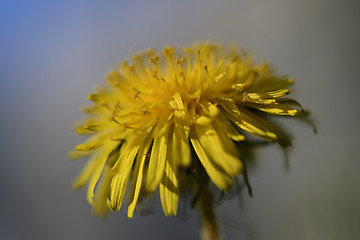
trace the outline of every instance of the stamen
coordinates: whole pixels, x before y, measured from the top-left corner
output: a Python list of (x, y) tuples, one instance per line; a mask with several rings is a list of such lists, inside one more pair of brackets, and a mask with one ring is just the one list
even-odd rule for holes
[(110, 122), (114, 122), (120, 125), (121, 125), (115, 118), (114, 116), (108, 116), (108, 121)]
[(184, 50), (184, 52), (186, 52), (188, 63), (187, 64), (187, 68), (190, 69), (191, 67), (191, 54), (190, 56), (191, 52), (191, 49), (185, 47)]
[(124, 108), (120, 105), (120, 101), (118, 101), (115, 106), (115, 110), (123, 109)]
[(166, 80), (162, 77), (161, 76), (161, 70), (158, 63), (159, 63), (159, 57), (157, 56), (153, 57), (155, 58), (150, 58), (149, 61), (149, 63), (154, 64), (155, 69), (154, 72), (153, 77), (159, 80), (160, 80), (160, 79), (164, 81)]
[(158, 80), (160, 80), (157, 74), (159, 73), (155, 70), (152, 76)]
[(140, 91), (137, 90), (137, 91), (134, 96), (135, 99), (139, 99), (140, 101), (144, 103), (144, 102), (140, 96), (138, 95), (140, 95)]
[(219, 82), (221, 80), (226, 76), (226, 72), (225, 72), (221, 74), (216, 77), (215, 77), (214, 81), (215, 79), (215, 82)]
[(112, 110), (108, 104), (107, 103), (104, 103), (100, 105), (110, 111)]
[(163, 49), (163, 54), (167, 56), (172, 56), (175, 50), (173, 47), (168, 47)]
[(146, 55), (150, 58), (156, 54), (156, 51), (154, 49), (150, 48), (146, 53)]
[(128, 70), (132, 72), (135, 72), (135, 65), (133, 64), (129, 66), (128, 65)]
[(134, 54), (132, 57), (133, 61), (136, 62), (141, 62), (143, 59), (143, 55), (138, 54)]
[(173, 66), (174, 59), (174, 55), (175, 49), (172, 47), (168, 47), (163, 49), (163, 55), (164, 55), (166, 59), (167, 65), (170, 75), (174, 73), (174, 67), (173, 69), (174, 65)]
[(200, 67), (202, 67), (202, 64), (200, 54), (200, 50), (197, 50), (198, 59)]
[(209, 75), (208, 68), (207, 64), (206, 66), (205, 64), (203, 67), (207, 74), (208, 75)]
[(151, 63), (155, 65), (155, 66), (159, 66), (157, 64), (159, 60), (159, 57), (157, 56), (153, 57), (155, 58), (150, 58), (149, 61), (149, 63)]
[(180, 59), (176, 61), (178, 62), (175, 63), (180, 64), (181, 64), (185, 62), (185, 59), (183, 58)]
[(184, 70), (183, 64), (185, 61), (185, 59), (183, 58), (179, 59), (176, 61), (176, 65), (177, 63), (180, 67), (180, 74), (183, 74), (183, 76), (185, 71)]
[(135, 129), (132, 127), (128, 126), (128, 124), (126, 122), (121, 125), (123, 125), (125, 129)]

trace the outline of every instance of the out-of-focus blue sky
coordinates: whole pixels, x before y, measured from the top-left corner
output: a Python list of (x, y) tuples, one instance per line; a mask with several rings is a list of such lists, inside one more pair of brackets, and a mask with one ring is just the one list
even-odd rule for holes
[(86, 97), (96, 85), (101, 84), (107, 72), (121, 60), (127, 59), (134, 53), (150, 47), (160, 48), (169, 44), (182, 48), (205, 39), (226, 44), (233, 43), (246, 48), (256, 55), (258, 60), (267, 59), (282, 73), (288, 74), (296, 80), (294, 96), (307, 108), (312, 110), (320, 134), (315, 136), (309, 127), (295, 121), (284, 122), (295, 137), (294, 146), (289, 154), (291, 163), (290, 171), (285, 171), (282, 152), (274, 144), (258, 150), (258, 166), (249, 174), (255, 194), (252, 199), (243, 194), (243, 203), (240, 208), (236, 197), (217, 208), (226, 239), (360, 239), (360, 213), (359, 136), (359, 108), (358, 104), (360, 40), (360, 3), (354, 0), (317, 0), (217, 1), (213, 0), (183, 1), (33, 1), (1, 0), (0, 6), (0, 239), (171, 239), (198, 239), (198, 224), (195, 212), (187, 211), (183, 220), (163, 217), (158, 198), (154, 199), (154, 214), (147, 216), (136, 215), (133, 219), (126, 219), (126, 210), (112, 215), (105, 221), (94, 217), (86, 200), (84, 191), (76, 192), (71, 189), (72, 181), (86, 161), (71, 162), (67, 158), (68, 150), (83, 140), (69, 129), (72, 122), (83, 118), (79, 108), (87, 102)]

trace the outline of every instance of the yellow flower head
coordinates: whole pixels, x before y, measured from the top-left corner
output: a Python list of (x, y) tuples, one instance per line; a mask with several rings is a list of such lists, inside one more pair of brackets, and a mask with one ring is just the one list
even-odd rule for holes
[(121, 207), (130, 176), (132, 176), (128, 209), (128, 216), (132, 217), (137, 203), (145, 193), (153, 192), (159, 187), (160, 198), (165, 215), (176, 215), (179, 195), (180, 173), (185, 169), (190, 169), (194, 161), (200, 162), (200, 166), (215, 185), (225, 193), (233, 184), (233, 179), (242, 172), (243, 168), (236, 143), (245, 139), (243, 130), (268, 141), (275, 141), (284, 147), (290, 144), (288, 137), (276, 127), (261, 117), (263, 113), (287, 116), (302, 116), (304, 113), (299, 103), (284, 96), (290, 93), (289, 87), (294, 81), (284, 76), (279, 76), (265, 63), (256, 66), (247, 53), (239, 54), (234, 47), (227, 50), (215, 45), (204, 44), (185, 49), (183, 53), (177, 53), (173, 47), (165, 48), (159, 56), (154, 50), (134, 56), (131, 64), (123, 61), (118, 70), (112, 70), (107, 77), (108, 86), (87, 97), (95, 104), (83, 110), (90, 116), (85, 122), (76, 128), (77, 134), (90, 134), (89, 140), (77, 146), (71, 154), (72, 159), (92, 155), (91, 159), (75, 181), (75, 189), (89, 182), (87, 197), (89, 202), (94, 205), (95, 212), (100, 215), (104, 214), (106, 209), (119, 211)]

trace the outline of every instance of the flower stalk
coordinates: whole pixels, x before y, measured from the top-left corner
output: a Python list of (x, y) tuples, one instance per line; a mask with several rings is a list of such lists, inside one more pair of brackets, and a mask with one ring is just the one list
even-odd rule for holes
[(201, 239), (204, 240), (221, 240), (220, 233), (218, 225), (215, 211), (213, 202), (213, 198), (212, 194), (207, 190), (209, 189), (204, 189), (199, 199), (198, 208), (201, 227), (201, 233), (200, 231)]

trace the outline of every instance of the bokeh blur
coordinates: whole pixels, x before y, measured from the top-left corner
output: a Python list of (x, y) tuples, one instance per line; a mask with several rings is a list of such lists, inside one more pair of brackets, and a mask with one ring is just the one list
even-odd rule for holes
[(360, 43), (360, 2), (355, 0), (226, 0), (222, 1), (208, 0), (102, 1), (88, 0), (39, 1), (0, 0), (0, 231), (0, 239), (173, 239), (199, 239), (198, 221), (196, 213), (190, 210), (182, 210), (180, 217), (167, 218), (163, 215), (158, 197), (153, 198), (153, 207), (149, 207), (151, 214), (145, 216), (137, 214), (133, 219), (127, 219), (125, 210), (111, 215), (105, 220), (93, 216), (84, 191), (76, 192), (71, 187), (72, 181), (85, 163), (85, 160), (70, 161), (67, 157), (68, 151), (84, 139), (71, 131), (73, 121), (84, 119), (79, 107), (87, 103), (86, 97), (96, 85), (102, 84), (107, 72), (121, 60), (127, 59), (134, 53), (150, 47), (160, 48), (169, 44), (180, 48), (204, 40), (245, 47), (260, 60), (267, 59), (282, 73), (288, 74), (296, 80), (293, 96), (312, 112), (318, 131), (316, 136), (307, 124), (293, 120), (281, 121), (294, 136), (293, 147), (289, 153), (290, 169), (284, 166), (284, 154), (277, 145), (272, 144), (256, 149), (256, 166), (250, 170), (250, 179), (255, 195), (251, 199), (245, 192), (219, 205), (217, 211), (225, 239), (360, 239), (360, 165), (358, 92), (360, 88), (359, 69)]

